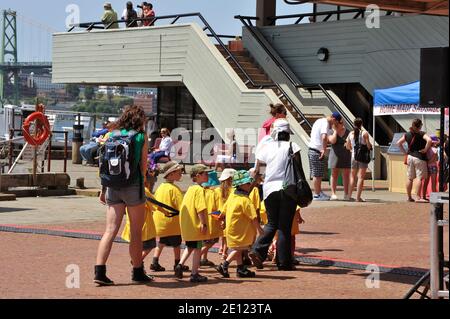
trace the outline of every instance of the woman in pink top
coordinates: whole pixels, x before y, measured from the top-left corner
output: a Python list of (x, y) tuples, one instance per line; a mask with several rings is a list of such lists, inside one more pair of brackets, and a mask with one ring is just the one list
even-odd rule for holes
[(258, 142), (260, 142), (265, 136), (270, 135), (271, 126), (276, 119), (282, 118), (286, 118), (287, 114), (287, 113), (286, 109), (284, 105), (280, 103), (276, 103), (278, 104), (270, 104), (270, 113), (272, 117), (266, 120), (263, 124), (259, 134)]

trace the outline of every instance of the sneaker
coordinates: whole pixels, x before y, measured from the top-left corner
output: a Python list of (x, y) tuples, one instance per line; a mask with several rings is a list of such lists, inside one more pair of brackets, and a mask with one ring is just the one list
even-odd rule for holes
[(182, 265), (179, 264), (174, 267), (175, 277), (179, 279), (182, 279), (183, 277), (183, 269)]
[(163, 271), (167, 270), (158, 263), (154, 264), (152, 264), (150, 265), (150, 269), (155, 272), (165, 272)]
[(251, 259), (247, 257), (244, 257), (243, 260), (243, 265), (247, 266), (251, 266), (253, 265)]
[(237, 272), (237, 277), (242, 278), (252, 278), (256, 276), (256, 273), (246, 268), (240, 269), (238, 267)]
[(154, 278), (153, 276), (148, 276), (145, 271), (143, 266), (139, 268), (133, 268), (132, 273), (132, 280), (134, 283), (138, 283), (143, 284), (151, 282), (155, 279)]
[[(189, 272), (190, 270), (188, 266), (186, 265), (182, 265), (182, 271), (185, 272)], [(175, 269), (177, 265), (174, 266), (174, 272), (175, 270)]]
[(258, 270), (259, 269), (264, 269), (262, 259), (259, 254), (255, 251), (250, 251), (248, 255), (252, 262)]
[(190, 278), (190, 282), (197, 283), (202, 283), (207, 282), (208, 278), (197, 273), (198, 274), (191, 274)]
[(313, 196), (313, 200), (316, 201), (329, 201), (330, 199), (330, 197), (322, 192), (319, 195), (315, 194)]
[(228, 271), (229, 270), (225, 268), (222, 263), (218, 266), (214, 268), (225, 278), (229, 278), (230, 276)]
[(200, 262), (200, 266), (207, 267), (215, 267), (215, 264), (212, 262), (206, 259), (202, 259)]
[(338, 196), (334, 194), (330, 197), (330, 199), (328, 200), (333, 201), (337, 201), (338, 200)]

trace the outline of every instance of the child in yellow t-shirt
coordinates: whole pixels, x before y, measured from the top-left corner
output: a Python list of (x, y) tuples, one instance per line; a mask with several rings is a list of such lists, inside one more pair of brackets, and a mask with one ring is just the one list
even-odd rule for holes
[[(218, 195), (219, 201), (219, 211), (222, 212), (225, 204), (229, 197), (232, 193), (234, 191), (232, 185), (232, 181), (233, 177), (237, 170), (231, 169), (224, 169), (219, 179), (220, 187), (215, 190)], [(227, 253), (228, 249), (225, 234), (221, 235), (221, 245), (219, 250), (219, 254), (224, 261), (228, 257)], [(221, 228), (224, 229), (225, 227), (225, 221), (221, 219)]]
[(212, 171), (208, 173), (208, 182), (203, 184), (205, 191), (205, 197), (207, 205), (208, 215), (207, 217), (208, 221), (208, 238), (203, 241), (202, 254), (200, 264), (200, 266), (214, 267), (216, 265), (214, 263), (208, 260), (208, 253), (210, 248), (219, 241), (219, 237), (223, 236), (223, 231), (221, 228), (221, 223), (218, 217), (220, 216), (219, 209), (219, 205), (220, 203), (219, 194), (212, 188), (220, 185), (217, 175), (217, 171)]
[(208, 181), (208, 169), (205, 165), (197, 164), (192, 167), (190, 176), (195, 184), (188, 189), (183, 199), (180, 210), (180, 223), (182, 239), (185, 241), (187, 249), (184, 252), (179, 264), (175, 268), (175, 276), (181, 280), (183, 277), (183, 271), (182, 267), (193, 251), (192, 271), (190, 278), (190, 282), (206, 282), (208, 278), (199, 274), (199, 270), (201, 255), (202, 241), (207, 239), (208, 233), (207, 207), (204, 190), (201, 185)]
[[(143, 262), (146, 257), (156, 245), (156, 232), (155, 225), (153, 219), (153, 213), (155, 209), (154, 205), (149, 201), (147, 200), (145, 204), (145, 221), (142, 230), (142, 237), (143, 245), (142, 260)], [(121, 235), (122, 239), (130, 243), (131, 236), (130, 231), (130, 223), (127, 212), (126, 217), (126, 223), (123, 231)], [(145, 196), (149, 198), (154, 198), (149, 189), (150, 185), (147, 179), (145, 182)], [(146, 275), (149, 277), (153, 280), (152, 276)]]
[[(182, 242), (179, 216), (172, 217), (168, 216), (169, 211), (161, 207), (155, 205), (156, 208), (153, 214), (153, 218), (155, 223), (157, 237), (159, 237), (159, 242), (156, 248), (150, 269), (156, 272), (161, 272), (166, 270), (159, 263), (159, 258), (165, 246), (173, 247), (174, 257), (175, 260), (174, 267), (179, 263), (181, 251), (180, 246)], [(155, 193), (155, 199), (164, 204), (177, 210), (180, 210), (181, 205), (183, 198), (182, 192), (175, 183), (181, 179), (182, 175), (182, 166), (174, 161), (172, 161), (165, 164), (162, 171), (165, 182), (159, 186)], [(188, 267), (184, 266), (183, 271), (189, 271)]]
[(263, 232), (259, 224), (255, 209), (248, 196), (252, 188), (253, 179), (250, 176), (249, 172), (245, 171), (237, 171), (233, 178), (233, 185), (237, 190), (230, 196), (225, 205), (223, 212), (226, 218), (226, 230), (227, 244), (232, 251), (225, 261), (215, 268), (224, 278), (229, 278), (228, 266), (233, 260), (237, 260), (237, 277), (254, 277), (256, 273), (251, 271), (243, 264), (242, 253), (244, 250), (248, 250), (255, 240), (257, 232), (260, 234)]

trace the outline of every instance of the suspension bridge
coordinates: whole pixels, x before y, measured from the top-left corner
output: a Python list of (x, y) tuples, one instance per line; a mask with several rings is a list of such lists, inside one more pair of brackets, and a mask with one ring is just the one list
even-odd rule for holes
[(19, 103), (20, 89), (20, 80), (19, 75), (26, 70), (31, 71), (50, 72), (52, 66), (51, 62), (52, 38), (52, 34), (59, 31), (41, 22), (37, 21), (33, 19), (19, 14), (15, 11), (8, 9), (1, 12), (1, 31), (0, 72), (0, 104), (3, 105), (8, 101), (16, 105)]

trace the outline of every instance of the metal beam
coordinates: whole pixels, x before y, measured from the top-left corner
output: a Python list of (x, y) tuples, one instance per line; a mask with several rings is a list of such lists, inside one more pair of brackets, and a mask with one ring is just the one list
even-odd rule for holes
[(256, 15), (259, 19), (256, 22), (256, 26), (259, 27), (265, 26), (272, 25), (274, 24), (273, 20), (268, 18), (276, 16), (276, 0), (256, 0)]

